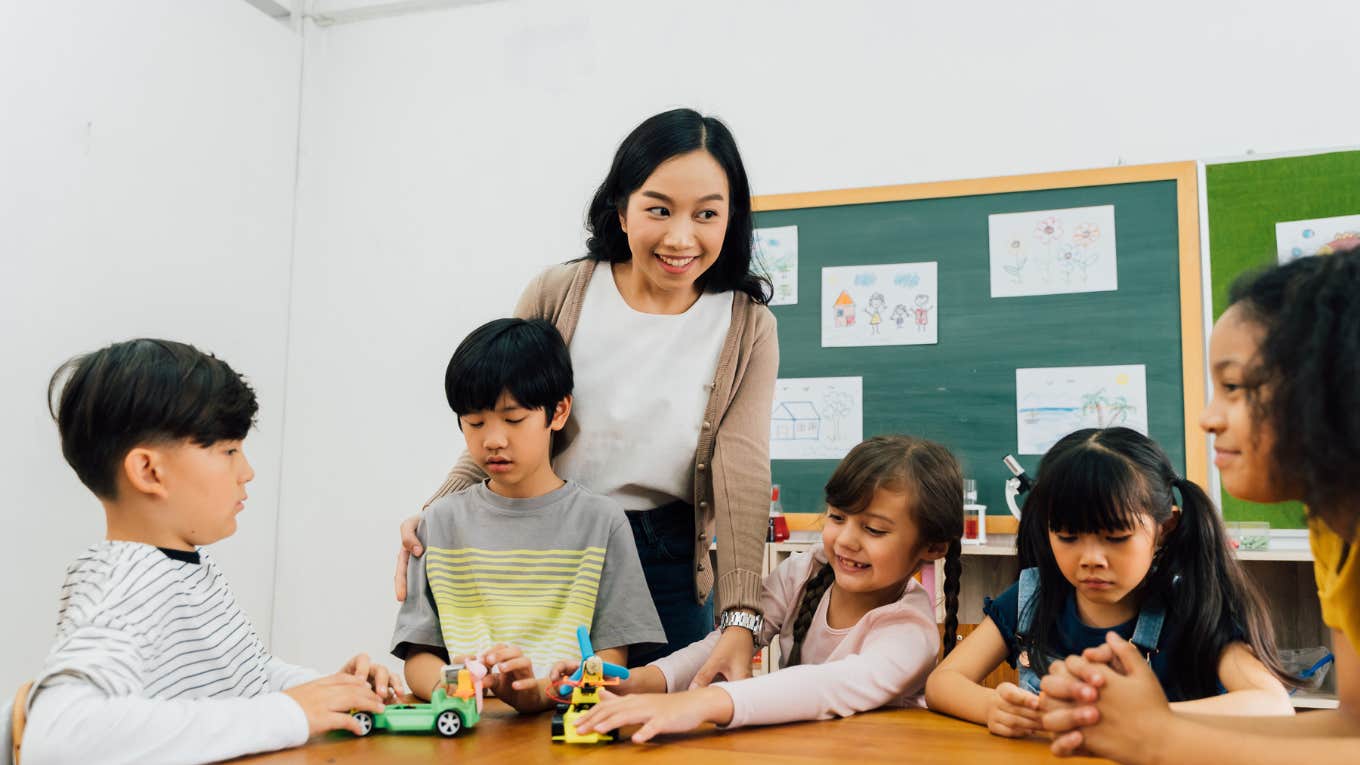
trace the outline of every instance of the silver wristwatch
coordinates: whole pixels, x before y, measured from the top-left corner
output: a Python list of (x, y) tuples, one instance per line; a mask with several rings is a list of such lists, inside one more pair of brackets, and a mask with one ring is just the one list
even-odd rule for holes
[(763, 616), (739, 610), (726, 610), (721, 613), (719, 624), (719, 630), (723, 631), (732, 626), (740, 627), (750, 630), (753, 635), (759, 635), (763, 624)]

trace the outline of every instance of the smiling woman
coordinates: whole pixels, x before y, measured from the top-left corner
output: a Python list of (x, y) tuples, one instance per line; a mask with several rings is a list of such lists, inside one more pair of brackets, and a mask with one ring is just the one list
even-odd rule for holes
[[(665, 648), (629, 655), (629, 664), (639, 665), (700, 639), (714, 627), (714, 587), (729, 627), (697, 681), (703, 685), (717, 673), (731, 679), (749, 676), (753, 633), (760, 630), (761, 569), (770, 492), (769, 423), (778, 359), (775, 319), (768, 309), (769, 281), (752, 270), (752, 222), (749, 184), (733, 136), (721, 121), (684, 108), (649, 117), (625, 138), (589, 207), (587, 255), (546, 270), (527, 286), (514, 315), (552, 321), (568, 344), (575, 376), (572, 417), (553, 444), (553, 466), (558, 475), (618, 501), (628, 512), (649, 588), (668, 638)], [(486, 473), (465, 454), (434, 498), (484, 481)], [(420, 553), (414, 519), (407, 519), (397, 573), (398, 598), (405, 597), (406, 552)], [(717, 541), (717, 576), (709, 564), (708, 547)]]

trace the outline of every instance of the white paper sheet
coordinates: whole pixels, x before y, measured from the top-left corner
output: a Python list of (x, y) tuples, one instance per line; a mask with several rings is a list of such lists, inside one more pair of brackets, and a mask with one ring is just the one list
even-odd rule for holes
[(862, 377), (826, 377), (822, 378), (794, 378), (777, 380), (771, 422), (771, 439), (770, 458), (788, 460), (817, 459), (839, 459), (862, 440)]
[(1141, 365), (1104, 366), (1016, 369), (1016, 384), (1018, 451), (1022, 454), (1042, 454), (1064, 436), (1082, 428), (1123, 426), (1148, 434), (1148, 413), (1145, 366)]
[(1100, 206), (989, 215), (990, 272), (992, 298), (1117, 290), (1117, 267), (1114, 206)]
[(937, 264), (932, 262), (822, 268), (822, 347), (834, 347), (934, 344), (938, 343), (938, 295)]
[(1360, 242), (1360, 214), (1344, 216), (1276, 223), (1276, 234), (1278, 263), (1283, 264), (1301, 257), (1331, 253), (1357, 246)]

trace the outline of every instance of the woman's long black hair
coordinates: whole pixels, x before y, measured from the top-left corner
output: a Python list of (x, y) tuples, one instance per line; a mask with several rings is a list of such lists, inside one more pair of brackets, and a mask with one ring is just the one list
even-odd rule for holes
[(1024, 504), (1019, 532), (1020, 566), (1040, 568), (1040, 594), (1034, 601), (1032, 627), (1022, 644), (1040, 675), (1056, 657), (1051, 642), (1073, 587), (1060, 570), (1051, 547), (1049, 531), (1070, 534), (1122, 532), (1139, 527), (1142, 515), (1158, 529), (1173, 516), (1173, 507), (1180, 507), (1180, 519), (1164, 539), (1140, 588), (1141, 602), (1159, 598), (1166, 610), (1166, 623), (1181, 629), (1165, 689), (1169, 696), (1190, 699), (1216, 695), (1219, 691), (1218, 662), (1225, 647), (1238, 640), (1245, 642), (1260, 661), (1283, 682), (1295, 683), (1280, 662), (1273, 629), (1259, 591), (1244, 574), (1231, 549), (1224, 526), (1208, 496), (1198, 485), (1177, 475), (1168, 457), (1154, 441), (1131, 428), (1081, 429), (1061, 439), (1042, 457), (1036, 482)]
[(772, 292), (768, 277), (752, 271), (753, 223), (750, 186), (734, 137), (722, 121), (685, 107), (657, 114), (637, 126), (624, 140), (617, 150), (608, 174), (595, 193), (587, 214), (587, 257), (597, 261), (628, 262), (632, 257), (626, 235), (619, 224), (619, 213), (627, 209), (627, 200), (664, 161), (701, 149), (708, 152), (725, 171), (729, 188), (727, 227), (719, 257), (695, 283), (701, 291), (712, 292), (741, 291), (757, 303), (767, 304)]

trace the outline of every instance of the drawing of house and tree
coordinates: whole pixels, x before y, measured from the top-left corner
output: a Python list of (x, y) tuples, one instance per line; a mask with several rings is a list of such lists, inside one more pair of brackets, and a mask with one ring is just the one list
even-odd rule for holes
[(774, 410), (771, 419), (771, 436), (773, 440), (816, 440), (820, 438), (821, 418), (814, 404), (808, 401), (781, 402)]

